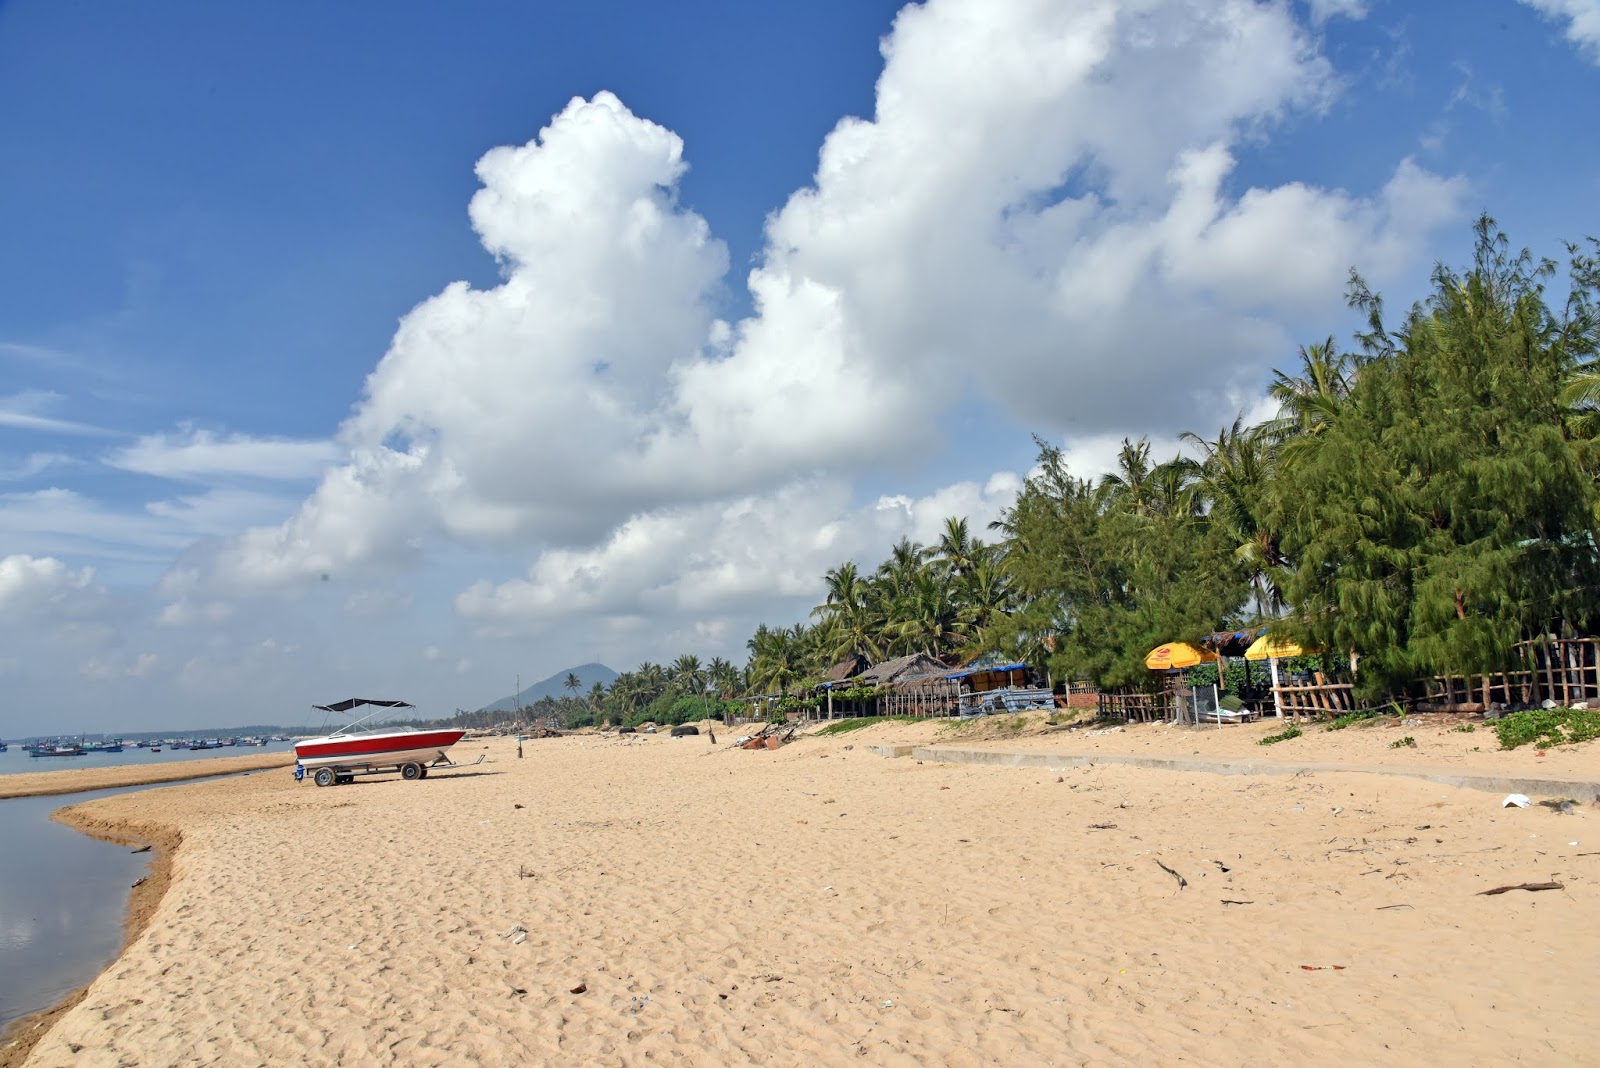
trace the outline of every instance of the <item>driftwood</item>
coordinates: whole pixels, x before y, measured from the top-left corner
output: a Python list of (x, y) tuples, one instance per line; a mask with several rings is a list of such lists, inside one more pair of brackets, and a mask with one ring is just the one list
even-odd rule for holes
[(1176, 871), (1166, 865), (1158, 859), (1154, 861), (1166, 872), (1171, 875), (1177, 880), (1180, 890), (1186, 888), (1188, 884), (1186, 879)]
[(797, 724), (784, 723), (769, 723), (747, 741), (739, 747), (750, 750), (774, 750), (787, 743), (793, 738), (799, 728)]
[(1536, 891), (1557, 890), (1564, 889), (1564, 885), (1556, 882), (1544, 882), (1542, 883), (1526, 883), (1503, 886), (1479, 892), (1476, 896), (1489, 896), (1503, 894), (1513, 890)]

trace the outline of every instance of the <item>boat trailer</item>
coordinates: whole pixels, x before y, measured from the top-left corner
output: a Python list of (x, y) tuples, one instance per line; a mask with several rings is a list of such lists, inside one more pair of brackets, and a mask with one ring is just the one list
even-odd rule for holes
[(480, 753), (478, 759), (468, 764), (458, 764), (443, 754), (430, 763), (414, 761), (396, 765), (357, 761), (349, 765), (321, 765), (309, 770), (297, 762), (293, 774), (296, 782), (302, 782), (309, 772), (315, 786), (325, 787), (353, 782), (356, 776), (384, 774), (398, 768), (402, 778), (408, 781), (426, 779), (430, 770), (436, 768), (457, 768), (474, 767), (484, 762), (486, 754)]

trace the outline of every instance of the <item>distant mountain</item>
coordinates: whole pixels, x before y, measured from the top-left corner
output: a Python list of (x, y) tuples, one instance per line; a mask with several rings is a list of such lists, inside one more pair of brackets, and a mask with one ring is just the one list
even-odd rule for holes
[[(617, 678), (619, 673), (601, 663), (590, 663), (579, 666), (563, 669), (543, 680), (526, 686), (520, 691), (523, 705), (531, 705), (545, 696), (559, 698), (569, 694), (564, 681), (569, 673), (576, 675), (581, 683), (577, 696), (585, 696), (596, 682), (608, 687)], [(513, 711), (517, 706), (517, 694), (511, 694), (482, 707), (479, 711)]]

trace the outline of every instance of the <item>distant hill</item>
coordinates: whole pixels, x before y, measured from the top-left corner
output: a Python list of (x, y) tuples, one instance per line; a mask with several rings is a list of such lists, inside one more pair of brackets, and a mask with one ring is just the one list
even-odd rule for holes
[[(575, 674), (581, 683), (577, 696), (585, 696), (597, 681), (608, 688), (617, 677), (619, 673), (601, 663), (590, 663), (579, 666), (563, 669), (541, 681), (525, 686), (521, 692), (521, 699), (524, 705), (530, 705), (545, 696), (559, 698), (569, 694), (564, 684), (567, 674)], [(513, 711), (517, 706), (517, 695), (513, 693), (484, 706), (478, 711)]]

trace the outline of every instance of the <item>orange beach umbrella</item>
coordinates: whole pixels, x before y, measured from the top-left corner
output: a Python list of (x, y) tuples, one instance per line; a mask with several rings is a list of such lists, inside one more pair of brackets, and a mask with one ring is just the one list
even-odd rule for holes
[(1144, 660), (1149, 670), (1178, 669), (1192, 667), (1201, 663), (1219, 660), (1218, 654), (1211, 650), (1197, 648), (1184, 642), (1170, 642), (1162, 645), (1151, 651)]

